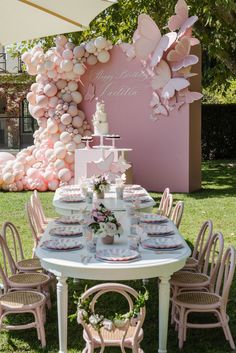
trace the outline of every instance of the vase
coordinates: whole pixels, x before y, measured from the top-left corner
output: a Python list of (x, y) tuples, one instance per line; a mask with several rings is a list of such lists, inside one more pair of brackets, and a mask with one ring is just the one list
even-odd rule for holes
[(103, 237), (102, 236), (102, 240), (103, 244), (113, 244), (114, 242), (114, 236), (112, 235), (113, 236), (109, 235), (107, 235)]
[(104, 191), (100, 191), (102, 192), (96, 192), (96, 195), (97, 199), (104, 199)]

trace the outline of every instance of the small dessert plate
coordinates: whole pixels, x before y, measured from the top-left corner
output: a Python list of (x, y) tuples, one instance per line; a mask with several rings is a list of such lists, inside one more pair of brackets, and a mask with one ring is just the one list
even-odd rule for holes
[(80, 241), (76, 240), (68, 239), (51, 239), (49, 240), (45, 240), (41, 245), (42, 248), (48, 250), (64, 251), (69, 250), (78, 250), (82, 248), (83, 246)]
[(50, 236), (51, 235), (56, 236), (82, 236), (82, 231), (83, 233), (82, 226), (78, 226), (74, 227), (70, 226), (58, 226), (53, 228), (49, 231)]
[(139, 215), (139, 219), (141, 223), (159, 223), (164, 223), (168, 222), (168, 218), (164, 216), (158, 214), (146, 213), (140, 213)]
[(55, 222), (61, 224), (80, 224), (81, 219), (82, 218), (76, 215), (72, 215), (70, 216), (63, 216), (57, 219)]

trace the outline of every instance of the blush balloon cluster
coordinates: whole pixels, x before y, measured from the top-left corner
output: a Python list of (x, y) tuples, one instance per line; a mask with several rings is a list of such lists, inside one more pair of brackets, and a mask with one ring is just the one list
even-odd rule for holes
[(110, 57), (109, 51), (112, 47), (112, 43), (104, 38), (99, 37), (77, 46), (70, 42), (62, 35), (55, 39), (56, 46), (44, 53), (42, 48), (37, 46), (30, 51), (23, 54), (22, 59), (26, 65), (27, 71), (30, 75), (36, 75), (36, 82), (31, 85), (31, 90), (27, 96), (30, 114), (37, 120), (39, 128), (34, 134), (34, 145), (22, 150), (14, 157), (8, 153), (0, 153), (0, 189), (12, 191), (31, 190), (37, 190), (41, 191), (54, 190), (65, 184), (73, 184), (74, 170), (74, 150), (85, 147), (81, 141), (81, 137), (91, 135), (91, 130), (84, 113), (78, 106), (82, 102), (83, 97), (79, 90), (83, 75), (90, 65), (94, 65), (98, 62), (105, 63), (109, 61)]

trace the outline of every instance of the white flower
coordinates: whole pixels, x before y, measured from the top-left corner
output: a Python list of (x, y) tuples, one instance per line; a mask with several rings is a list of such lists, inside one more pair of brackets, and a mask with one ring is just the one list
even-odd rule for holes
[(117, 233), (117, 228), (115, 224), (111, 222), (107, 222), (109, 223), (106, 223), (106, 228), (108, 236), (109, 235), (113, 235)]
[(104, 319), (102, 323), (104, 328), (109, 331), (112, 331), (114, 328), (113, 322), (111, 320), (105, 319)]
[(101, 316), (94, 314), (95, 315), (91, 315), (89, 318), (89, 321), (92, 326), (96, 326), (98, 324), (103, 320), (103, 316), (101, 314)]
[(88, 313), (83, 309), (79, 309), (77, 315), (77, 322), (80, 323), (84, 320), (84, 318), (88, 316)]

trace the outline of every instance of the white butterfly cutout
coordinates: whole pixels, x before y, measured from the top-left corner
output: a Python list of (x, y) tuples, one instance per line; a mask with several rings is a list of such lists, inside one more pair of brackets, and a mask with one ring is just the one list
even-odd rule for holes
[(87, 91), (84, 97), (84, 100), (91, 102), (94, 99), (95, 95), (95, 86), (94, 84), (90, 82), (88, 86)]
[(196, 55), (190, 55), (191, 45), (190, 40), (188, 37), (184, 37), (180, 39), (180, 40), (176, 45), (174, 49), (170, 50), (168, 54), (167, 55), (167, 59), (170, 63), (171, 61), (171, 66), (173, 71), (179, 71), (180, 69), (188, 67), (193, 65), (197, 63), (199, 59)]
[(155, 22), (151, 18), (151, 17), (145, 14), (141, 14), (138, 18), (138, 27), (135, 32), (134, 39), (134, 47), (135, 53), (138, 58), (142, 60), (147, 60), (150, 56), (152, 54), (150, 65), (153, 67), (157, 65), (160, 61), (165, 51), (168, 50), (175, 41), (178, 35), (174, 32), (167, 33), (166, 35), (162, 36), (160, 31), (158, 27)]
[(169, 99), (175, 95), (175, 91), (179, 91), (189, 86), (190, 84), (191, 83), (184, 78), (171, 78), (171, 71), (169, 65), (163, 60), (161, 60), (157, 67), (154, 70), (156, 75), (153, 77), (152, 82), (152, 88), (155, 90), (162, 89), (161, 96), (165, 99)]
[(179, 28), (178, 37), (179, 37), (183, 36), (188, 29), (192, 27), (194, 23), (198, 20), (198, 16), (193, 16), (189, 17), (188, 18), (189, 14), (187, 3), (183, 0), (178, 0), (178, 1), (175, 7), (175, 15), (171, 16), (168, 22), (168, 27), (171, 31), (175, 31)]
[(93, 172), (94, 175), (102, 175), (105, 173), (109, 172), (112, 164), (114, 160), (114, 154), (112, 151), (107, 157), (103, 159), (99, 159), (99, 160), (94, 162), (90, 162), (90, 167)]
[(152, 101), (151, 99), (150, 105), (153, 109), (152, 112), (152, 116), (161, 115), (168, 116), (169, 114), (169, 113), (166, 107), (162, 103), (159, 96), (156, 92), (153, 92)]

